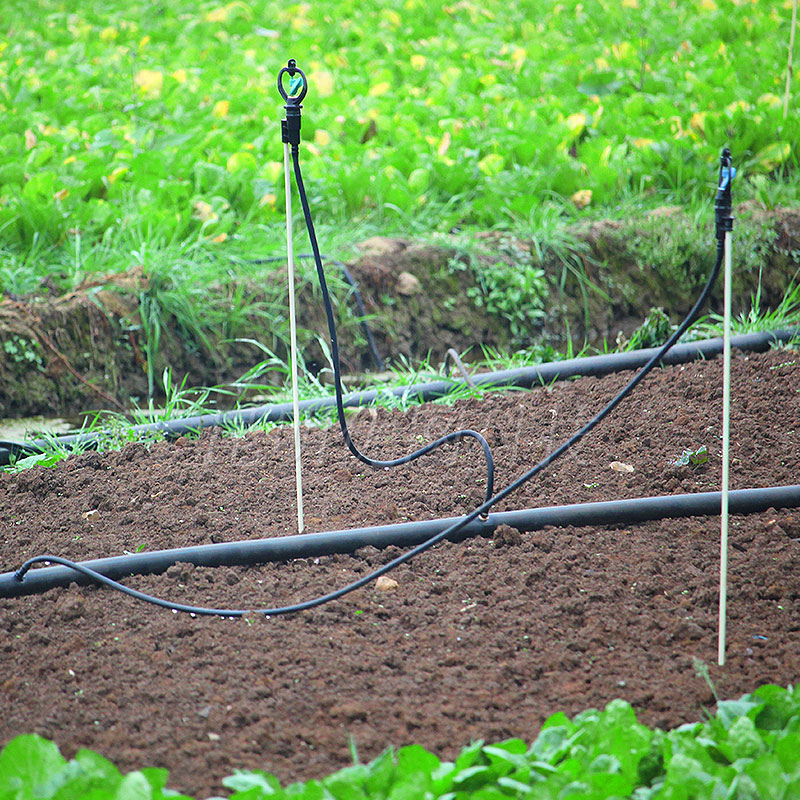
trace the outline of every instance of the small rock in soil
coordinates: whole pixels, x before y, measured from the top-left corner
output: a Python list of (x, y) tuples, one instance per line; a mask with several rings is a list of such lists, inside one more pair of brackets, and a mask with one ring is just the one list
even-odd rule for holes
[(377, 590), (381, 592), (387, 592), (396, 590), (399, 585), (397, 581), (382, 574), (377, 580), (375, 585)]
[(622, 473), (631, 473), (634, 471), (634, 467), (632, 465), (622, 462), (618, 461), (614, 461), (609, 464), (609, 467), (613, 470)]

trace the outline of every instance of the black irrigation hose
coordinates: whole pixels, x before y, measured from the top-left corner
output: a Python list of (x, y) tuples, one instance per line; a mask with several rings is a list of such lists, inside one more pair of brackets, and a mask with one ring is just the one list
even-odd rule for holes
[[(472, 380), (478, 388), (502, 387), (529, 388), (578, 377), (599, 376), (641, 368), (660, 349), (650, 348), (638, 350), (577, 358), (531, 366), (473, 375)], [(260, 421), (279, 422), (292, 421), (293, 409), (291, 403), (282, 403), (133, 426), (132, 431), (140, 436), (156, 432), (172, 439), (207, 428), (231, 424), (247, 426)], [(449, 378), (416, 385), (351, 393), (344, 397), (344, 406), (348, 408), (368, 406), (383, 397), (393, 397), (401, 400), (432, 401), (463, 390), (463, 382)], [(50, 440), (0, 441), (0, 465), (8, 464), (13, 458), (44, 452), (54, 442), (65, 448), (79, 447), (92, 448), (103, 432), (60, 435)], [(659, 364), (670, 365), (700, 359), (711, 359), (722, 353), (723, 339), (716, 338), (675, 345), (661, 360)], [(742, 351), (763, 351), (774, 345), (800, 338), (800, 326), (777, 330), (731, 336), (731, 346)], [(300, 401), (300, 411), (308, 417), (336, 409), (336, 397)]]
[[(247, 566), (340, 554), (352, 553), (365, 546), (382, 549), (390, 545), (409, 547), (423, 543), (431, 536), (458, 522), (460, 518), (446, 518), (362, 528), (184, 547), (161, 551), (135, 553), (80, 562), (82, 570), (77, 576), (73, 567), (63, 566), (65, 560), (46, 556), (36, 558), (62, 565), (32, 570), (21, 582), (17, 576), (22, 570), (0, 574), (0, 599), (38, 593), (75, 583), (86, 585), (95, 582), (94, 573), (115, 580), (130, 576), (162, 573), (175, 563), (189, 563), (199, 567)], [(521, 531), (539, 530), (546, 527), (625, 525), (661, 519), (719, 515), (721, 498), (718, 491), (544, 507), (492, 513), (487, 520), (476, 519), (447, 540), (456, 542), (476, 536), (489, 537), (499, 525), (508, 525)], [(782, 486), (730, 491), (729, 507), (732, 514), (758, 513), (771, 509), (800, 507), (800, 485)]]
[(331, 301), (315, 231), (302, 176), (299, 160), (299, 121), (298, 119), (297, 142), (291, 140), (291, 151), (295, 180), (302, 207), (316, 267), (325, 309), (331, 344), (331, 356), (334, 372), (334, 384), (337, 414), (340, 428), (345, 444), (353, 455), (362, 462), (373, 467), (390, 468), (409, 463), (447, 443), (473, 437), (483, 449), (487, 469), (485, 502), (489, 502), (494, 490), (494, 461), (490, 446), (486, 440), (479, 432), (467, 429), (448, 434), (407, 455), (395, 459), (381, 460), (370, 458), (360, 451), (353, 441), (348, 428), (344, 408), (338, 341)]
[(369, 348), (376, 365), (379, 371), (385, 371), (385, 364), (378, 351), (371, 329), (366, 320), (367, 315), (358, 286), (357, 282), (354, 278), (345, 264), (337, 261), (333, 261), (339, 268), (343, 277), (352, 288), (354, 301), (360, 318), (360, 322), (363, 331), (367, 339)]

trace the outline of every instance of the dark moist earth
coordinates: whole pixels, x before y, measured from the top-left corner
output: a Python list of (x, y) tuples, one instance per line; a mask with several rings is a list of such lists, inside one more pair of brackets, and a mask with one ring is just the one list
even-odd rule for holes
[[(717, 517), (669, 520), (638, 525), (495, 532), (494, 538), (441, 545), (391, 573), (398, 587), (382, 593), (372, 584), (330, 604), (295, 616), (237, 621), (174, 614), (104, 589), (72, 587), (0, 602), (0, 745), (20, 733), (35, 732), (55, 740), (68, 757), (84, 746), (108, 756), (125, 771), (149, 765), (170, 768), (172, 788), (201, 797), (224, 792), (220, 779), (239, 768), (265, 768), (285, 782), (324, 776), (350, 762), (349, 736), (365, 761), (388, 746), (416, 742), (449, 759), (472, 739), (534, 738), (545, 717), (560, 709), (571, 715), (620, 697), (634, 704), (643, 723), (667, 728), (700, 718), (715, 702), (708, 684), (694, 671), (693, 658), (704, 661), (721, 696), (736, 697), (764, 683), (797, 683), (800, 673), (800, 510), (775, 510), (731, 519), (728, 664), (716, 667), (720, 523)], [(282, 428), (233, 440), (208, 431), (197, 441), (127, 446), (121, 453), (79, 455), (57, 467), (1, 477), (2, 524), (0, 570), (13, 570), (27, 557), (44, 553), (84, 559), (203, 543), (286, 535), (295, 532), (292, 430)], [(606, 421), (550, 468), (500, 506), (506, 509), (719, 489), (721, 370), (720, 359), (658, 370)], [(588, 420), (632, 375), (622, 374), (408, 410), (365, 412), (350, 417), (355, 440), (375, 457), (396, 456), (438, 436), (466, 426), (484, 432), (495, 451), (499, 487), (519, 475)], [(393, 472), (366, 468), (347, 453), (337, 428), (302, 431), (307, 530), (318, 531), (461, 514), (480, 503), (485, 471), (478, 447), (466, 440)], [(731, 489), (800, 483), (800, 353), (734, 354)], [(398, 553), (366, 548), (354, 554), (247, 568), (172, 567), (163, 576), (129, 578), (130, 586), (184, 603), (251, 608), (311, 598), (362, 576)], [(673, 466), (683, 450), (706, 445), (711, 456), (705, 467)], [(614, 461), (633, 466), (633, 472), (615, 471)]]

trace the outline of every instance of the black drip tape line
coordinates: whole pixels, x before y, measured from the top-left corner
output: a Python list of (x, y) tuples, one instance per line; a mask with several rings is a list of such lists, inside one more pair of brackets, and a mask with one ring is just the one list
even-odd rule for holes
[[(460, 518), (443, 519), (216, 544), (139, 553), (80, 562), (84, 566), (115, 580), (135, 575), (160, 574), (175, 563), (189, 563), (203, 567), (254, 565), (353, 552), (366, 545), (381, 549), (393, 545), (402, 548), (416, 546), (457, 522)], [(454, 542), (477, 536), (490, 536), (499, 525), (508, 525), (522, 531), (532, 531), (546, 527), (620, 525), (670, 518), (720, 515), (721, 495), (718, 491), (577, 504), (492, 513), (487, 520), (475, 519), (450, 538)], [(0, 598), (9, 598), (39, 593), (74, 583), (84, 585), (95, 583), (90, 577), (64, 566), (47, 566), (29, 570), (21, 581), (13, 571), (0, 574)], [(759, 513), (771, 509), (800, 507), (800, 484), (787, 486), (734, 490), (729, 493), (729, 510), (731, 514)]]
[[(616, 353), (559, 361), (529, 367), (472, 375), (473, 380), (477, 387), (504, 387), (527, 388), (577, 377), (600, 376), (641, 367), (658, 352), (660, 348), (650, 348), (621, 353)], [(227, 425), (251, 425), (259, 421), (276, 422), (291, 421), (293, 412), (291, 402), (183, 418), (171, 421), (133, 426), (131, 430), (139, 437), (156, 432), (175, 438), (211, 427)], [(442, 380), (404, 387), (353, 393), (344, 396), (344, 407), (368, 406), (381, 397), (407, 398), (427, 402), (463, 390), (463, 383), (455, 380)], [(724, 340), (720, 337), (701, 341), (674, 345), (659, 363), (666, 366), (700, 359), (711, 359), (722, 353)], [(731, 337), (731, 346), (742, 351), (764, 351), (772, 345), (787, 342), (800, 337), (800, 326), (772, 331), (743, 334)], [(46, 451), (53, 445), (50, 440), (38, 439), (29, 441), (0, 442), (0, 465), (10, 464), (12, 456), (18, 457)], [(92, 448), (104, 432), (88, 434), (76, 434), (54, 437), (53, 441), (66, 448), (79, 447)], [(306, 416), (336, 411), (335, 397), (301, 401), (300, 410)]]

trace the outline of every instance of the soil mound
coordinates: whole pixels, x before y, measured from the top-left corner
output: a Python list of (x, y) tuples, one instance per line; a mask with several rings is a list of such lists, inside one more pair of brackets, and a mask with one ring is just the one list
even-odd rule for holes
[[(633, 526), (549, 529), (525, 533), (502, 527), (490, 538), (443, 544), (393, 572), (391, 592), (370, 585), (336, 602), (294, 616), (238, 621), (177, 615), (102, 589), (72, 587), (0, 602), (2, 664), (0, 745), (19, 733), (36, 732), (55, 740), (68, 757), (80, 747), (96, 749), (127, 770), (147, 765), (169, 767), (172, 787), (202, 797), (223, 792), (219, 780), (237, 768), (264, 768), (286, 781), (319, 777), (350, 762), (349, 736), (367, 760), (388, 746), (417, 742), (450, 758), (470, 739), (534, 738), (543, 719), (558, 709), (570, 714), (621, 697), (631, 702), (648, 725), (672, 726), (699, 718), (715, 698), (693, 669), (693, 658), (705, 661), (720, 695), (733, 698), (763, 683), (793, 684), (800, 670), (800, 510), (780, 510), (731, 519), (729, 642), (727, 667), (716, 668), (719, 521), (716, 517), (669, 520)], [(202, 543), (294, 534), (292, 431), (280, 428), (234, 440), (208, 430), (198, 439), (75, 457), (56, 467), (0, 476), (0, 565), (10, 571), (34, 554), (48, 553), (82, 559)], [(610, 418), (501, 508), (526, 507), (718, 489), (720, 462), (721, 359), (659, 369)], [(389, 458), (459, 427), (483, 431), (494, 449), (501, 487), (559, 444), (592, 415), (631, 377), (622, 373), (407, 411), (363, 411), (351, 418), (353, 435), (365, 451)], [(484, 470), (479, 450), (465, 440), (404, 469), (372, 471), (350, 457), (336, 429), (302, 431), (308, 530), (325, 530), (460, 514), (480, 503)], [(731, 488), (796, 484), (800, 469), (800, 355), (794, 350), (733, 358)], [(176, 601), (227, 607), (256, 607), (313, 597), (354, 579), (397, 554), (368, 547), (349, 555), (242, 568), (198, 568), (179, 563), (160, 576), (130, 578), (129, 585)], [(706, 446), (709, 460), (695, 465), (681, 455)]]

